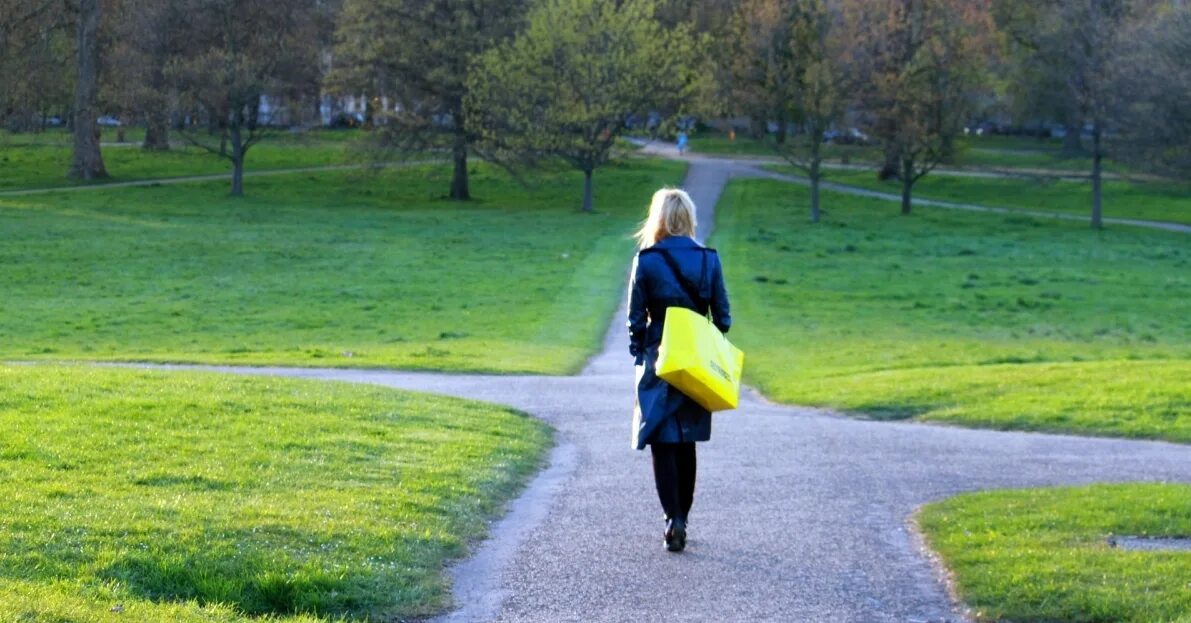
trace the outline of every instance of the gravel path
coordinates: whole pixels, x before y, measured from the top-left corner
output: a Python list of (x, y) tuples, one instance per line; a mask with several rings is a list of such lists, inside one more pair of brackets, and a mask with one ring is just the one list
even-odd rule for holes
[[(816, 410), (773, 405), (749, 392), (737, 411), (717, 415), (712, 442), (700, 445), (700, 479), (687, 552), (677, 556), (663, 550), (661, 513), (654, 494), (648, 453), (629, 449), (633, 379), (622, 312), (613, 320), (604, 348), (578, 377), (455, 375), (364, 370), (162, 366), (347, 381), (452, 395), (510, 405), (544, 419), (559, 431), (549, 467), (536, 478), (474, 555), (454, 568), (456, 609), (441, 621), (756, 621), (895, 622), (963, 620), (908, 524), (913, 511), (925, 502), (977, 489), (1139, 480), (1191, 481), (1191, 454), (1186, 446), (1165, 443), (989, 431), (906, 423), (883, 423), (845, 418)], [(746, 163), (692, 159), (687, 187), (702, 211), (700, 236), (708, 235), (716, 199), (729, 176), (755, 174)]]

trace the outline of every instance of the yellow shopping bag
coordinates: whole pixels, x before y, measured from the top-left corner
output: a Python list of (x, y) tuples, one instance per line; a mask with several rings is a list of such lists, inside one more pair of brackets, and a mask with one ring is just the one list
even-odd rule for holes
[(657, 375), (710, 411), (733, 409), (738, 406), (744, 353), (729, 342), (708, 318), (683, 307), (668, 307), (656, 367)]

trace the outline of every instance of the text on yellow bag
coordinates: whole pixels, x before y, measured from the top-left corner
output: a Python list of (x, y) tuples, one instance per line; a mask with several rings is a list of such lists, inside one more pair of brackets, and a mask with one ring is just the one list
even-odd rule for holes
[(682, 307), (668, 307), (656, 367), (656, 375), (710, 411), (733, 409), (738, 407), (744, 353), (732, 345), (707, 317)]

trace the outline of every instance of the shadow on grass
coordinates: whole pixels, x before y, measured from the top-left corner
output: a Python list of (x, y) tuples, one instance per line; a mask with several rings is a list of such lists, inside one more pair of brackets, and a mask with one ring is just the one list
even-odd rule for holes
[(919, 406), (876, 404), (869, 404), (852, 409), (844, 410), (846, 414), (853, 417), (875, 421), (901, 421), (913, 419), (930, 411), (930, 408)]
[[(275, 616), (301, 614), (342, 617), (347, 621), (388, 616), (399, 605), (394, 602), (398, 593), (425, 591), (405, 565), (381, 563), (376, 555), (350, 564), (326, 565), (327, 561), (288, 551), (288, 545), (254, 551), (242, 545), (251, 542), (254, 535), (240, 531), (229, 544), (226, 534), (212, 535), (210, 541), (224, 541), (212, 550), (157, 548), (124, 556), (98, 573), (104, 580), (117, 582), (133, 595), (154, 602), (194, 601), (201, 606), (220, 604), (232, 607), (246, 616)], [(309, 548), (312, 540), (294, 533), (284, 541)], [(315, 546), (323, 549), (341, 546), (333, 542)]]

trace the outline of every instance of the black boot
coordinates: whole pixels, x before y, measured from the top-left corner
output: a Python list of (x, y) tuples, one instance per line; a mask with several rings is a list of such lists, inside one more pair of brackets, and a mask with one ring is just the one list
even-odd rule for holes
[(666, 549), (671, 552), (680, 552), (684, 550), (686, 542), (686, 530), (685, 521), (680, 518), (673, 518), (668, 521), (666, 530), (664, 534)]

